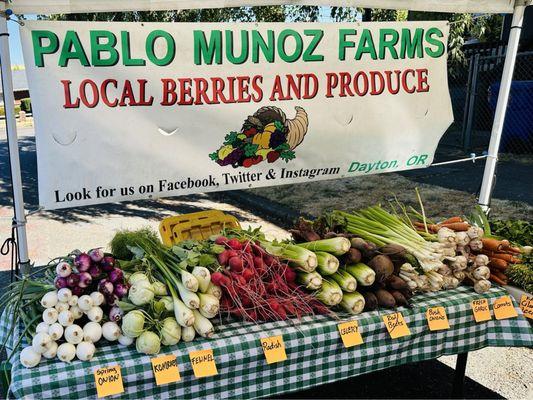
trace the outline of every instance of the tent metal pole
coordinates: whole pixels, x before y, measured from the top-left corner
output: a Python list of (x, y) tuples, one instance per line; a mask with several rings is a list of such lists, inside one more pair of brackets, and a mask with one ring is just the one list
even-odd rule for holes
[(491, 196), (494, 184), (499, 147), (501, 140), (508, 101), (519, 42), (523, 21), (525, 6), (518, 1), (514, 8), (513, 15), (502, 75), (493, 124), (491, 132), (491, 136), (485, 168), (478, 202), (485, 212), (489, 212)]
[(7, 143), (8, 143), (14, 206), (14, 221), (16, 226), (18, 255), (20, 271), (24, 275), (29, 273), (30, 269), (26, 228), (26, 219), (23, 199), (21, 169), (20, 164), (19, 151), (14, 102), (14, 96), (11, 65), (9, 45), (9, 35), (7, 25), (7, 21), (9, 17), (9, 13), (7, 9), (0, 16), (0, 57), (1, 77), (6, 120)]

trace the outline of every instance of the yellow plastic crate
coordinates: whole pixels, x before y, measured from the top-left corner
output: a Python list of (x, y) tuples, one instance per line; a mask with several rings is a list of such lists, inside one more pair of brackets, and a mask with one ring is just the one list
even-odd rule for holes
[(165, 245), (169, 246), (185, 240), (192, 239), (200, 240), (209, 238), (211, 236), (219, 233), (226, 228), (240, 228), (240, 224), (236, 218), (221, 211), (217, 210), (210, 210), (164, 218), (159, 225), (160, 234)]

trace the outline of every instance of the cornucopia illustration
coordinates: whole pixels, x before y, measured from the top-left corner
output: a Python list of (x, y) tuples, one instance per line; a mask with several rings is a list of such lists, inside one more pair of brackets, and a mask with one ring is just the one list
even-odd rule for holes
[(240, 132), (231, 132), (226, 136), (222, 146), (217, 151), (210, 154), (210, 158), (222, 166), (230, 165), (236, 168), (241, 166), (248, 168), (265, 160), (272, 163), (279, 159), (285, 160), (287, 162), (295, 158), (294, 150), (303, 140), (307, 132), (309, 123), (307, 112), (301, 107), (295, 106), (296, 114), (293, 119), (288, 119), (283, 111), (275, 106), (266, 106), (261, 108), (245, 120)]

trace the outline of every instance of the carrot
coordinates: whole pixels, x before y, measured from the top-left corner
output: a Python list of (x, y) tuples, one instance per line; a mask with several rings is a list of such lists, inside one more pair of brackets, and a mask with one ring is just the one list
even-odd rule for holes
[(489, 262), (489, 266), (493, 267), (499, 270), (504, 271), (507, 269), (508, 265), (508, 263), (504, 260), (503, 260), (496, 258), (491, 258)]
[(463, 220), (462, 218), (458, 216), (453, 216), (455, 217), (451, 217), (441, 222), (440, 221), (440, 225), (444, 225), (454, 223), (459, 223), (463, 222)]
[[(439, 225), (435, 224), (427, 224), (428, 231), (435, 233), (438, 231), (439, 227)], [(425, 227), (424, 223), (420, 222), (414, 222), (415, 227), (420, 230), (423, 231), (425, 231)]]
[(521, 254), (522, 252), (520, 248), (516, 247), (508, 247), (505, 249), (509, 252), (517, 254)]
[(507, 283), (503, 281), (495, 275), (491, 274), (490, 276), (490, 280), (496, 283), (497, 283), (502, 286), (506, 285)]
[(491, 256), (489, 257), (499, 259), (512, 263), (514, 263), (515, 257), (514, 257), (510, 254), (503, 253), (499, 253), (493, 252)]
[(505, 282), (508, 282), (508, 278), (505, 274), (500, 271), (497, 271), (492, 274), (496, 276), (500, 279)]
[(497, 239), (489, 238), (482, 238), (483, 248), (485, 250), (496, 252), (497, 252), (503, 249), (503, 246), (502, 241), (498, 241)]
[(452, 223), (440, 224), (440, 227), (445, 227), (457, 232), (458, 231), (469, 231), (467, 230), (471, 227), (470, 226), (468, 223), (464, 222), (454, 222), (456, 223)]

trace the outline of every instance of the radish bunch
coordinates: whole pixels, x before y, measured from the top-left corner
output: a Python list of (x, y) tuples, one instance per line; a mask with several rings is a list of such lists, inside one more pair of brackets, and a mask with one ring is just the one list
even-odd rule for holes
[(20, 360), (25, 367), (30, 368), (38, 365), (42, 357), (51, 359), (56, 357), (63, 362), (71, 362), (75, 357), (83, 361), (91, 361), (96, 351), (95, 344), (103, 337), (110, 341), (117, 341), (121, 334), (120, 327), (113, 321), (103, 323), (103, 311), (101, 307), (104, 303), (104, 295), (96, 291), (89, 294), (84, 294), (78, 297), (70, 288), (62, 288), (58, 290), (48, 292), (42, 297), (40, 302), (44, 310), (42, 314), (42, 321), (37, 326), (31, 344), (21, 351)]
[(220, 311), (236, 317), (252, 321), (284, 320), (290, 318), (317, 313), (329, 313), (328, 309), (320, 303), (310, 294), (306, 294), (301, 290), (296, 282), (296, 274), (286, 263), (282, 263), (278, 258), (269, 254), (256, 242), (248, 239), (228, 238), (222, 236), (215, 240), (216, 244), (224, 246), (225, 250), (218, 254), (218, 262), (222, 268), (210, 275), (212, 283), (222, 288), (222, 297), (220, 301)]

